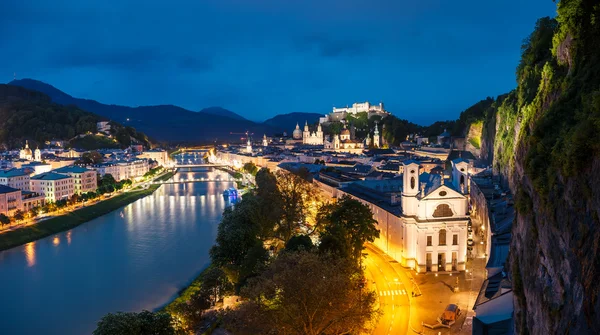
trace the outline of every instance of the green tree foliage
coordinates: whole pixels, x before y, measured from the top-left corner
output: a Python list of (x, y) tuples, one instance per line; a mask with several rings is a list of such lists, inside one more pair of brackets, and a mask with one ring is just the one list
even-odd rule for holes
[[(399, 119), (392, 115), (390, 115), (381, 120), (381, 122), (379, 125), (379, 129), (380, 133), (383, 137), (390, 145), (397, 146), (404, 141), (406, 141), (408, 135), (415, 133), (420, 133), (426, 130), (422, 127), (406, 120)], [(374, 128), (374, 124), (370, 126), (370, 130)]]
[(487, 113), (490, 109), (495, 101), (495, 98), (488, 97), (484, 100), (482, 100), (468, 108), (462, 112), (452, 128), (448, 128), (448, 131), (451, 131), (453, 135), (458, 136), (465, 136), (469, 126), (474, 123), (481, 122), (485, 120), (487, 116)]
[(376, 227), (377, 221), (373, 218), (373, 214), (368, 206), (348, 196), (345, 196), (336, 203), (323, 206), (319, 212), (318, 219), (325, 228), (321, 233), (321, 237), (325, 244), (321, 249), (327, 251), (325, 248), (330, 248), (330, 250), (341, 255), (348, 255), (357, 262), (360, 258), (365, 242), (372, 242), (379, 237), (379, 231)]
[(77, 164), (85, 164), (83, 165), (92, 164), (98, 164), (103, 162), (104, 158), (102, 154), (101, 154), (97, 151), (90, 151), (82, 154), (80, 158), (74, 163)]
[(251, 279), (248, 286), (241, 293), (248, 301), (224, 316), (225, 327), (236, 334), (296, 334), (301, 335), (356, 334), (369, 331), (370, 326), (374, 325), (378, 315), (374, 307), (376, 294), (360, 289), (363, 276), (356, 264), (345, 259), (319, 255), (315, 253), (301, 251), (281, 253), (273, 263), (258, 277)]
[(97, 327), (92, 334), (96, 335), (174, 335), (175, 331), (172, 325), (173, 321), (168, 313), (154, 313), (147, 311), (143, 311), (139, 313), (127, 313), (119, 312), (114, 314), (110, 313), (106, 315), (98, 322)]
[(266, 168), (262, 168), (257, 173), (255, 179), (256, 183), (255, 198), (256, 202), (255, 207), (256, 211), (253, 214), (253, 220), (259, 224), (261, 229), (260, 231), (261, 239), (265, 240), (273, 237), (275, 229), (281, 220), (283, 215), (283, 200), (278, 185), (276, 176)]
[(11, 221), (9, 217), (4, 214), (0, 214), (0, 224), (3, 226), (9, 224), (10, 224)]
[(254, 176), (255, 176), (258, 171), (258, 170), (257, 166), (253, 163), (252, 162), (248, 162), (243, 165), (243, 171)]
[[(0, 85), (0, 142), (5, 143), (11, 148), (21, 148), (25, 139), (30, 139), (30, 146), (43, 146), (45, 142), (53, 139), (64, 140), (70, 140), (79, 135), (96, 133), (96, 123), (103, 120), (98, 116), (82, 110), (72, 105), (64, 106), (52, 103), (49, 97), (41, 93), (27, 90), (21, 87), (6, 85)], [(117, 143), (105, 137), (93, 136), (87, 136), (80, 139), (75, 140), (74, 144), (79, 145), (83, 148), (93, 149), (101, 146), (125, 148), (131, 144), (130, 138), (125, 136), (116, 137)], [(126, 128), (117, 123), (111, 121), (111, 125), (116, 133), (125, 132), (134, 138), (136, 142), (149, 147), (150, 142), (145, 134), (137, 132), (133, 128), (120, 130)]]
[(259, 239), (261, 228), (253, 219), (255, 209), (254, 202), (243, 200), (233, 208), (227, 208), (224, 212), (221, 222), (219, 225), (215, 244), (210, 250), (211, 259), (213, 264), (221, 267), (228, 275), (231, 281), (235, 283), (241, 283), (246, 279), (245, 277), (253, 275), (253, 271), (261, 266), (257, 263), (263, 260), (261, 256), (262, 243)]
[(521, 59), (516, 71), (518, 84), (517, 93), (517, 103), (519, 107), (531, 102), (536, 97), (544, 66), (552, 57), (551, 48), (553, 35), (557, 28), (557, 20), (547, 17), (537, 20), (534, 32), (524, 40), (521, 49)]
[(306, 227), (313, 216), (311, 212), (311, 206), (314, 201), (319, 198), (319, 192), (314, 185), (297, 175), (280, 169), (276, 174), (277, 177), (278, 187), (281, 197), (283, 214), (282, 215), (282, 220), (276, 228), (276, 236), (285, 243), (294, 235), (300, 232), (302, 228)]
[(17, 222), (20, 221), (21, 221), (25, 218), (25, 214), (22, 210), (18, 210), (14, 213), (13, 217)]
[(314, 245), (310, 237), (306, 235), (298, 235), (294, 236), (286, 243), (285, 248), (286, 251), (301, 251), (299, 250), (311, 251), (314, 247)]
[(121, 190), (126, 187), (132, 186), (132, 181), (128, 179), (122, 180), (117, 182), (111, 174), (106, 174), (98, 179), (98, 186), (97, 193), (100, 194), (111, 193), (115, 191)]

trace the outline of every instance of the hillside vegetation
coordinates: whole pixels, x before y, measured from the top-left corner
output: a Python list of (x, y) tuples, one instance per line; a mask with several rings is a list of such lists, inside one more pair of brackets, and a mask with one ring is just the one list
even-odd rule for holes
[(83, 138), (74, 138), (78, 135), (96, 132), (96, 123), (107, 119), (82, 110), (75, 106), (64, 106), (52, 103), (50, 98), (42, 93), (28, 90), (22, 87), (7, 85), (0, 85), (0, 142), (7, 148), (21, 148), (25, 140), (29, 140), (31, 146), (43, 147), (46, 141), (55, 140), (73, 140), (73, 145), (85, 149), (95, 149), (101, 147), (119, 147), (124, 148), (134, 143), (138, 143), (148, 147), (151, 143), (145, 134), (141, 133), (130, 127), (125, 127), (115, 122), (111, 122), (111, 131), (112, 139), (104, 137), (87, 136)]

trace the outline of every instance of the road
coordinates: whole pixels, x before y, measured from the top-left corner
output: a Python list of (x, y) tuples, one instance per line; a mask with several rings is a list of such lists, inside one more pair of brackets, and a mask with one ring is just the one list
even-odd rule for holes
[(378, 297), (381, 310), (383, 314), (373, 334), (376, 335), (386, 335), (407, 334), (410, 320), (410, 303), (408, 295), (411, 294), (404, 284), (398, 272), (391, 265), (388, 257), (371, 245), (367, 245), (364, 253), (368, 254), (363, 263), (368, 283), (368, 288), (374, 290)]

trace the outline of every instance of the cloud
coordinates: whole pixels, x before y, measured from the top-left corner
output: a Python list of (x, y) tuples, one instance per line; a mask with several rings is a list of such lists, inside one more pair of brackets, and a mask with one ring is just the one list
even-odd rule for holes
[(369, 40), (338, 38), (334, 38), (325, 34), (313, 34), (300, 37), (295, 39), (294, 43), (297, 49), (305, 52), (316, 51), (318, 55), (328, 58), (361, 56), (365, 54), (368, 47), (371, 44)]
[(189, 71), (200, 72), (205, 72), (214, 69), (213, 57), (207, 55), (201, 56), (192, 56), (188, 55), (180, 58), (177, 62), (177, 67), (180, 69)]
[(74, 45), (70, 47), (56, 50), (49, 58), (49, 62), (52, 66), (59, 67), (82, 67), (105, 68), (127, 70), (147, 68), (153, 64), (158, 63), (164, 60), (164, 56), (159, 49), (143, 47), (131, 49), (123, 49), (117, 48), (109, 49), (91, 48), (86, 45)]

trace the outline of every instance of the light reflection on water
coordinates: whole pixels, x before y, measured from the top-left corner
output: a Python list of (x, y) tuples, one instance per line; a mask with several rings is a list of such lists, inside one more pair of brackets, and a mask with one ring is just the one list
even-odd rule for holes
[[(0, 334), (90, 334), (99, 318), (108, 312), (152, 310), (166, 303), (183, 287), (187, 285), (209, 262), (208, 251), (213, 244), (222, 211), (229, 203), (222, 195), (223, 191), (234, 184), (227, 182), (214, 183), (165, 184), (152, 195), (141, 199), (127, 206), (68, 231), (0, 253)], [(203, 171), (184, 172), (192, 178), (197, 178), (220, 175), (223, 180), (227, 173), (216, 170), (198, 169)]]

